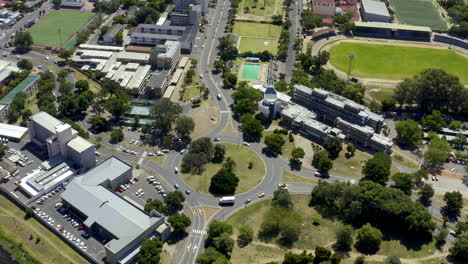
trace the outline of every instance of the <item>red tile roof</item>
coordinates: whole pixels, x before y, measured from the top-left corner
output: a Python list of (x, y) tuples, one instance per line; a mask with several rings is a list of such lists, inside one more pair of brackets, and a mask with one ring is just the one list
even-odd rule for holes
[[(360, 19), (360, 15), (358, 10), (357, 1), (358, 0), (349, 0), (345, 1), (340, 1), (340, 6), (339, 6), (342, 10), (344, 14), (347, 10), (353, 10), (354, 12), (354, 14), (352, 18), (350, 19), (353, 21), (359, 21)], [(355, 2), (353, 1), (357, 2), (353, 4), (349, 2)]]
[(336, 2), (333, 0), (313, 0), (313, 2), (320, 3), (325, 3), (332, 4)]

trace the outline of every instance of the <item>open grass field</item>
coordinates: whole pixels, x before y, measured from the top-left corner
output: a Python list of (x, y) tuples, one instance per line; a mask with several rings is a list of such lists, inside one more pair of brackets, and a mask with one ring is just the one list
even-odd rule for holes
[(257, 52), (268, 51), (274, 55), (276, 55), (278, 48), (278, 40), (276, 39), (251, 38), (247, 37), (241, 37), (239, 47), (240, 52), (247, 52), (245, 51)]
[(260, 23), (242, 22), (236, 22), (234, 25), (233, 33), (238, 35), (241, 36), (246, 36), (262, 38), (279, 38), (281, 30), (281, 27), (276, 25)]
[(431, 0), (390, 0), (391, 6), (393, 6), (395, 10), (396, 16), (400, 24), (407, 24), (421, 26), (427, 26), (432, 29), (443, 30), (447, 30), (447, 25), (437, 9)]
[(341, 43), (330, 48), (330, 63), (347, 73), (349, 65), (349, 54), (354, 53), (355, 56), (352, 62), (351, 71), (351, 75), (359, 77), (377, 78), (384, 79), (401, 79), (413, 76), (428, 68), (435, 68), (442, 69), (450, 73), (459, 77), (462, 83), (468, 83), (468, 59), (449, 50), (425, 48), (384, 45), (353, 43)]
[[(10, 240), (14, 241), (17, 245), (21, 243), (23, 250), (27, 252), (32, 257), (42, 263), (58, 264), (77, 263), (89, 263), (64, 242), (34, 219), (23, 220), (24, 212), (4, 197), (0, 195), (0, 233), (7, 236)], [(12, 245), (7, 245), (3, 244), (4, 240), (0, 239), (3, 247)]]
[(54, 10), (44, 17), (29, 30), (32, 36), (34, 44), (38, 45), (54, 47), (59, 47), (61, 43), (58, 31), (61, 30), (61, 38), (64, 45), (70, 37), (93, 16), (96, 14), (95, 13), (74, 11)]
[[(236, 194), (245, 192), (254, 188), (258, 184), (260, 183), (265, 175), (266, 169), (263, 161), (258, 154), (251, 150), (240, 145), (228, 143), (219, 143), (226, 147), (226, 153), (225, 157), (231, 157), (236, 163), (235, 173), (240, 180), (236, 190)], [(187, 174), (182, 174), (182, 177), (186, 183), (196, 190), (206, 193), (209, 193), (209, 187), (212, 176), (218, 172), (221, 167), (221, 164), (214, 163), (210, 163), (204, 166), (205, 170), (201, 175)], [(251, 161), (254, 163), (253, 168), (249, 169), (247, 164)]]
[(282, 182), (287, 183), (296, 183), (313, 184), (317, 184), (320, 182), (316, 179), (313, 179), (304, 177), (300, 175), (298, 175), (292, 172), (287, 170), (283, 170), (283, 173)]
[[(261, 226), (264, 216), (271, 207), (271, 199), (259, 202), (248, 206), (230, 217), (227, 222), (233, 226), (234, 232), (234, 239), (237, 239), (238, 231), (242, 225), (249, 225), (254, 231), (254, 239), (252, 243), (243, 248), (239, 248), (236, 242), (232, 253), (231, 260), (232, 264), (245, 263), (267, 263), (273, 261), (280, 263), (283, 259), (285, 253), (291, 251), (299, 253), (305, 250), (312, 252), (318, 245), (330, 248), (335, 241), (335, 231), (344, 224), (340, 222), (322, 218), (316, 210), (308, 206), (310, 195), (292, 195), (292, 200), (294, 204), (294, 211), (300, 214), (303, 218), (303, 222), (299, 239), (289, 248), (282, 247), (274, 241), (269, 242), (260, 240), (257, 236)], [(386, 256), (394, 255), (403, 258), (425, 258), (434, 254), (436, 250), (434, 241), (421, 245), (414, 245), (402, 240), (397, 235), (384, 233), (384, 237), (380, 249), (375, 256), (366, 256), (366, 263), (382, 263), (375, 260), (377, 259), (385, 259)], [(360, 254), (353, 248), (352, 258), (344, 259), (341, 263), (353, 263), (353, 259)], [(318, 219), (319, 225), (313, 225), (314, 219)], [(420, 263), (418, 260), (413, 263)]]
[(101, 92), (101, 85), (93, 80), (88, 78), (87, 76), (80, 72), (76, 70), (74, 70), (75, 77), (76, 81), (83, 80), (84, 80), (88, 81), (90, 90), (94, 93), (97, 94), (100, 90)]
[[(271, 16), (277, 14), (281, 14), (283, 10), (282, 6), (283, 4), (283, 0), (271, 0), (257, 1), (257, 3), (256, 4), (254, 0), (242, 0), (237, 8), (238, 14), (247, 14), (259, 16)], [(245, 12), (247, 7), (248, 8), (249, 12)]]

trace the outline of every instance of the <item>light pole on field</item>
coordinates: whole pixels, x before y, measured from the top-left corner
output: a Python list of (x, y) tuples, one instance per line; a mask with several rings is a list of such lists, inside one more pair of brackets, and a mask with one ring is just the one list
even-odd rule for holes
[(352, 61), (355, 56), (355, 54), (354, 53), (350, 53), (349, 58), (350, 59), (349, 64), (348, 72), (347, 77), (347, 83), (349, 83), (349, 79), (352, 63)]

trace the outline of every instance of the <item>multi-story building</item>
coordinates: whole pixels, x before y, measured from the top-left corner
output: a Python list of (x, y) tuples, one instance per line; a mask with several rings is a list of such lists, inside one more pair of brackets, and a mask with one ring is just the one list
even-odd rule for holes
[(103, 36), (103, 40), (106, 45), (112, 45), (116, 36), (121, 32), (123, 31), (123, 25), (119, 24), (114, 24)]
[(163, 44), (166, 40), (175, 41), (179, 41), (181, 44), (181, 50), (186, 52), (190, 52), (194, 44), (196, 36), (198, 32), (198, 22), (194, 25), (188, 26), (168, 26), (152, 24), (142, 24), (138, 25), (136, 31), (131, 34), (130, 39), (130, 44), (133, 45), (154, 46), (159, 44)]
[(372, 0), (362, 0), (361, 2), (362, 6), (362, 10), (363, 18), (365, 21), (372, 22), (384, 22), (386, 23), (390, 21), (391, 17), (385, 4), (385, 3)]
[(314, 13), (323, 18), (331, 18), (335, 16), (335, 0), (312, 0), (312, 8)]
[(188, 10), (182, 12), (178, 12), (176, 11), (171, 13), (171, 24), (177, 26), (183, 26), (194, 25), (198, 23), (199, 19), (201, 16), (201, 6), (199, 5), (191, 5)]
[(190, 6), (192, 6), (199, 5), (202, 13), (204, 15), (208, 6), (208, 0), (176, 0), (175, 3), (175, 11), (181, 12), (185, 12), (186, 10), (190, 10)]
[(157, 211), (146, 213), (143, 208), (122, 198), (116, 194), (116, 190), (120, 185), (128, 182), (132, 177), (132, 166), (114, 157), (111, 157), (86, 173), (76, 177), (68, 184), (66, 189), (61, 195), (63, 202), (83, 224), (86, 231), (101, 241), (108, 241), (104, 243), (105, 255), (105, 263), (120, 264), (133, 263), (138, 255), (142, 242), (153, 237), (158, 237), (163, 241), (167, 239), (171, 229), (165, 222), (165, 217)]
[(335, 94), (321, 89), (311, 89), (302, 85), (295, 85), (294, 87), (292, 103), (282, 109), (281, 114), (282, 119), (292, 126), (297, 128), (303, 133), (314, 137), (320, 140), (324, 140), (330, 136), (334, 136), (355, 142), (376, 151), (389, 152), (393, 146), (393, 142), (389, 139), (378, 134), (383, 125), (384, 118), (380, 115), (371, 112), (367, 108), (341, 96)]
[(176, 41), (165, 41), (164, 45), (156, 45), (156, 47), (151, 50), (150, 63), (160, 69), (164, 69), (172, 71), (176, 67), (179, 60), (181, 56), (181, 47), (180, 42)]
[(295, 101), (300, 102), (308, 107), (312, 108), (318, 113), (318, 118), (330, 123), (334, 125), (336, 118), (340, 117), (343, 119), (362, 126), (368, 126), (374, 129), (375, 132), (379, 133), (384, 123), (384, 119), (382, 116), (372, 112), (367, 108), (348, 99), (325, 90), (316, 88), (312, 89), (302, 85), (295, 85), (293, 93), (294, 93), (293, 97)]
[(63, 159), (74, 165), (76, 167), (82, 170), (86, 170), (96, 165), (95, 149), (94, 145), (79, 136), (76, 130), (72, 129), (70, 125), (62, 122), (45, 112), (40, 112), (30, 117), (31, 118), (27, 123), (31, 142), (42, 148), (47, 149), (47, 153), (50, 159)]
[(150, 96), (152, 96), (159, 97), (163, 95), (167, 88), (169, 83), (169, 71), (167, 70), (162, 70), (164, 71), (155, 72), (151, 73), (146, 84), (146, 94)]

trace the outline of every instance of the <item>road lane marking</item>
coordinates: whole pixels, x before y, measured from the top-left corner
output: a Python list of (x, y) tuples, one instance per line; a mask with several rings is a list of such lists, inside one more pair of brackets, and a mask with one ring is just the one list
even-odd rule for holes
[(147, 155), (147, 153), (145, 150), (142, 154), (142, 155), (139, 160), (138, 163), (139, 164), (141, 165), (145, 156)]

